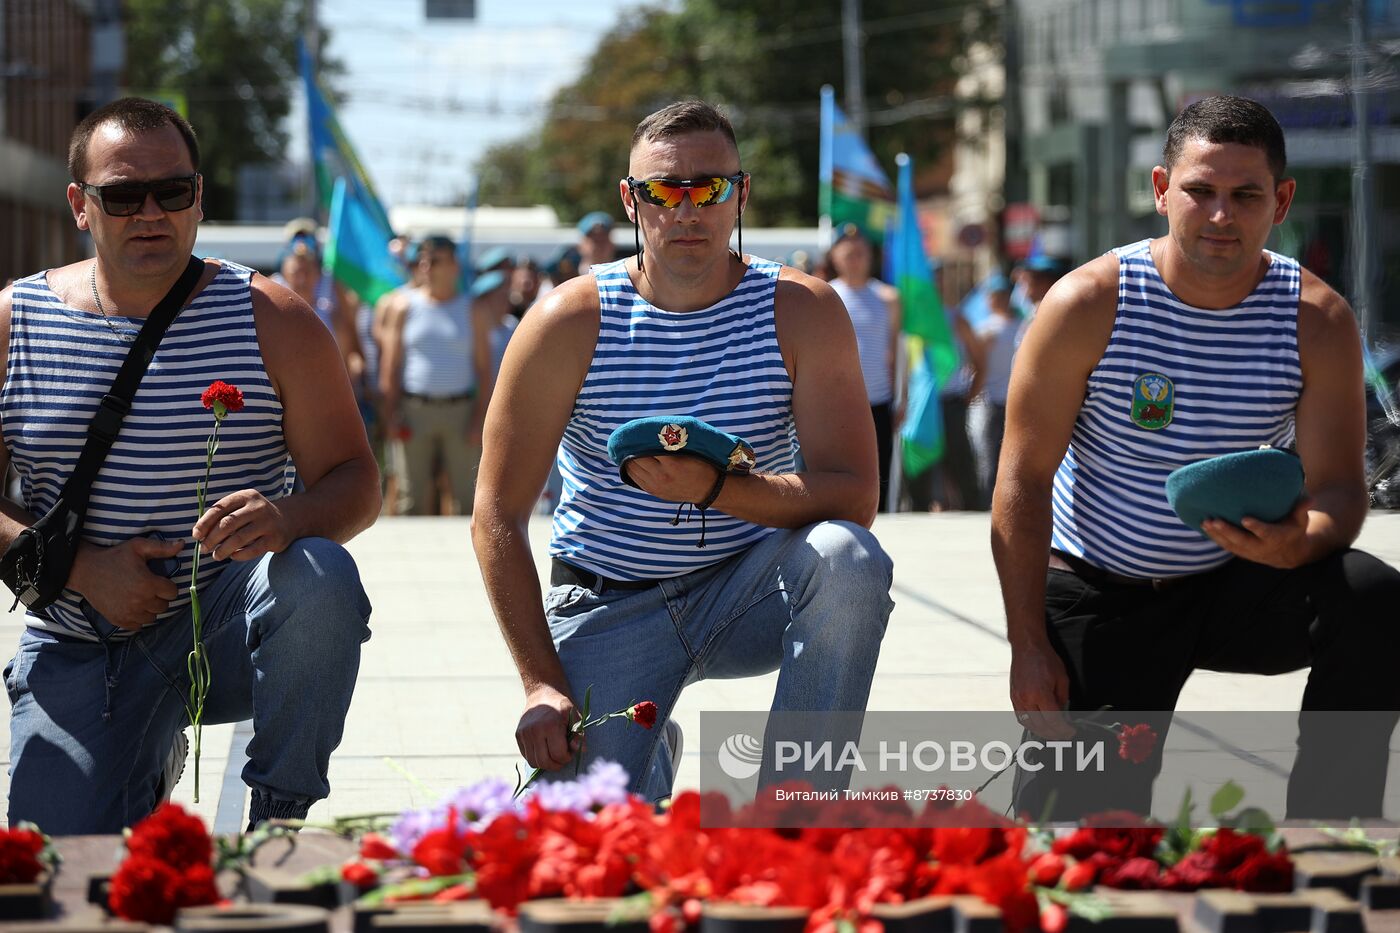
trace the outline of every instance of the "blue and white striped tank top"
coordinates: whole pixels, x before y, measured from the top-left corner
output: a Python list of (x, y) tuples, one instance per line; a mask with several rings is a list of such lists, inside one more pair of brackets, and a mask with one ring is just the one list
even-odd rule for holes
[(667, 414), (692, 415), (746, 440), (756, 452), (756, 472), (787, 473), (795, 471), (796, 435), (792, 414), (792, 385), (779, 348), (773, 310), (780, 264), (752, 258), (742, 280), (730, 294), (709, 308), (690, 312), (668, 312), (652, 306), (636, 292), (623, 261), (593, 266), (601, 308), (598, 342), (559, 449), (558, 464), (564, 486), (554, 517), (549, 553), (583, 569), (614, 579), (631, 580), (677, 576), (716, 563), (755, 544), (774, 530), (712, 510), (706, 513), (705, 548), (699, 548), (700, 515), (672, 526), (678, 507), (624, 483), (607, 453), (608, 436), (620, 425), (635, 418)]
[(1165, 477), (1178, 467), (1213, 456), (1255, 448), (1263, 444), (1282, 447), (1293, 443), (1295, 409), (1303, 385), (1296, 337), (1301, 275), (1296, 261), (1268, 251), (1270, 266), (1256, 289), (1235, 308), (1208, 311), (1181, 303), (1161, 280), (1146, 240), (1113, 250), (1120, 263), (1117, 315), (1106, 350), (1090, 377), (1068, 449), (1054, 477), (1052, 546), (1113, 572), (1149, 579), (1201, 572), (1228, 562), (1231, 555), (1177, 518), (1165, 497)]
[[(195, 546), (189, 534), (197, 516), (196, 484), (203, 478), (207, 440), (215, 419), (201, 404), (201, 393), (217, 379), (240, 387), (246, 407), (224, 419), (209, 485), (208, 503), (249, 487), (274, 500), (290, 489), (291, 465), (282, 434), (282, 408), (263, 365), (254, 324), (251, 295), (252, 270), (225, 260), (216, 276), (171, 323), (141, 383), (119, 435), (94, 482), (82, 538), (103, 547), (152, 534), (186, 541), (175, 578), (180, 593), (160, 619), (167, 619), (187, 606), (189, 574)], [(11, 332), (0, 409), (3, 437), (21, 481), (22, 505), (40, 516), (52, 507), (86, 440), (86, 428), (129, 350), (97, 314), (68, 307), (49, 289), (45, 272), (15, 282), (12, 292)], [(27, 625), (88, 639), (95, 639), (76, 594), (68, 590), (41, 615), (27, 614)], [(205, 588), (229, 562), (214, 561), (202, 558), (199, 584)], [(134, 333), (144, 321), (114, 316), (117, 328)]]
[(476, 383), (473, 361), (473, 341), (470, 297), (461, 293), (446, 301), (435, 301), (418, 288), (409, 292), (409, 303), (402, 336), (404, 357), (402, 383), (404, 392), (418, 395), (441, 396), (463, 395), (475, 389)]
[(893, 397), (889, 358), (891, 343), (889, 307), (878, 293), (882, 283), (872, 279), (864, 287), (857, 289), (838, 278), (829, 283), (845, 304), (855, 331), (860, 363), (869, 402), (872, 406), (889, 403)]

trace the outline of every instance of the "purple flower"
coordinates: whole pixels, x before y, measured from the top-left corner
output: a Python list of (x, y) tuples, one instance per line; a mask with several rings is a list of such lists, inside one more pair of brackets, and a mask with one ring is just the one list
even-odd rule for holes
[(625, 769), (619, 763), (597, 760), (579, 783), (586, 788), (592, 800), (594, 810), (611, 804), (624, 802), (629, 798), (628, 789), (629, 778)]
[(432, 806), (402, 811), (388, 830), (389, 839), (400, 852), (409, 853), (425, 834), (444, 825), (450, 808), (457, 813), (459, 830), (481, 831), (500, 814), (507, 812), (523, 812), (526, 799), (534, 798), (545, 810), (590, 815), (607, 805), (627, 801), (629, 778), (624, 768), (617, 763), (599, 760), (594, 762), (579, 780), (551, 782), (535, 785), (521, 798), (514, 798), (514, 786), (510, 781), (493, 777), (456, 789)]

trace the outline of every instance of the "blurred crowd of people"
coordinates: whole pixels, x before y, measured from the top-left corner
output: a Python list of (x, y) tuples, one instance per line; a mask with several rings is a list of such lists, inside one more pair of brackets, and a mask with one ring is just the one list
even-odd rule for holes
[[(386, 484), (385, 509), (388, 514), (449, 515), (471, 513), (484, 416), (505, 349), (520, 318), (549, 289), (617, 256), (611, 237), (613, 219), (604, 212), (593, 212), (578, 222), (578, 242), (558, 250), (547, 262), (512, 255), (503, 248), (489, 248), (473, 258), (450, 236), (435, 234), (416, 241), (400, 238), (391, 243), (391, 251), (402, 265), (407, 282), (371, 305), (333, 279), (325, 268), (316, 223), (306, 218), (290, 222), (273, 278), (302, 297), (336, 338), (369, 436), (377, 452)], [(553, 476), (540, 508), (551, 509), (558, 493), (558, 478)]]
[(1028, 323), (1051, 286), (1068, 269), (1066, 262), (1035, 251), (1008, 273), (996, 269), (958, 302), (945, 308), (961, 365), (938, 389), (944, 442), (942, 457), (935, 466), (891, 484), (892, 466), (901, 452), (900, 431), (910, 405), (907, 369), (899, 360), (902, 312), (898, 290), (875, 277), (879, 251), (854, 224), (841, 227), (826, 255), (815, 259), (801, 250), (788, 257), (788, 264), (827, 280), (842, 299), (851, 316), (879, 443), (882, 511), (987, 510), (990, 506), (1004, 429), (1007, 394), (1013, 361)]
[[(409, 281), (370, 306), (325, 273), (314, 221), (292, 221), (274, 278), (304, 298), (336, 338), (386, 481), (385, 509), (388, 514), (470, 514), (484, 417), (504, 351), (519, 320), (552, 287), (620, 255), (612, 240), (613, 218), (601, 211), (585, 215), (576, 226), (578, 239), (543, 263), (493, 247), (469, 259), (455, 240), (441, 234), (390, 244)], [(901, 357), (902, 308), (896, 287), (877, 278), (880, 250), (853, 225), (845, 225), (823, 256), (797, 251), (786, 262), (829, 281), (850, 312), (879, 446), (882, 511), (987, 510), (995, 484), (1012, 363), (1025, 328), (1048, 289), (1065, 270), (1063, 261), (1036, 254), (1007, 272), (994, 271), (946, 312), (960, 360), (958, 370), (937, 390), (944, 435), (943, 456), (931, 469), (890, 482), (901, 450), (900, 432), (909, 406), (907, 368)], [(551, 512), (560, 490), (557, 470), (541, 500), (541, 512)]]

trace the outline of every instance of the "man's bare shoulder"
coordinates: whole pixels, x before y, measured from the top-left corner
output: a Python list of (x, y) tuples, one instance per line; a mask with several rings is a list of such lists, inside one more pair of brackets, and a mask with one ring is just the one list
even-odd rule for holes
[(568, 280), (553, 288), (531, 306), (522, 319), (520, 327), (547, 333), (551, 339), (586, 339), (590, 350), (596, 340), (601, 312), (596, 280), (592, 274), (585, 274)]
[(826, 281), (791, 267), (784, 266), (780, 271), (775, 290), (774, 303), (775, 314), (783, 319), (798, 317), (808, 326), (819, 327), (837, 320), (849, 323), (849, 316), (840, 297)]
[(1350, 336), (1359, 332), (1355, 316), (1348, 302), (1325, 282), (1307, 269), (1300, 269), (1301, 277), (1298, 316), (1298, 342), (1300, 347), (1305, 349), (1319, 338), (1336, 339)]
[(1067, 371), (1089, 371), (1102, 355), (1109, 341), (1118, 307), (1118, 259), (1112, 254), (1105, 254), (1073, 270), (1053, 285), (1037, 309), (1021, 346), (1028, 356), (1037, 358), (1046, 354), (1068, 365)]
[(1080, 320), (1107, 315), (1111, 317), (1117, 310), (1119, 263), (1115, 255), (1109, 253), (1098, 257), (1066, 274), (1049, 289), (1037, 313), (1052, 312), (1072, 315)]
[(307, 303), (292, 290), (256, 272), (251, 279), (251, 290), (254, 321), (265, 362), (274, 365), (285, 363), (289, 364), (311, 346), (321, 341), (333, 347), (334, 341), (330, 331)]
[(260, 273), (255, 273), (251, 280), (252, 303), (255, 317), (273, 316), (280, 320), (290, 319), (294, 320), (308, 316), (319, 324), (319, 319), (305, 301), (289, 288), (276, 282)]

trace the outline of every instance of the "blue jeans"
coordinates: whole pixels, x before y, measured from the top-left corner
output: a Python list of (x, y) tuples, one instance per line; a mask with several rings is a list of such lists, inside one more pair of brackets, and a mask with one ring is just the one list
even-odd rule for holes
[[(253, 790), (253, 817), (303, 817), (312, 802), (328, 795), (327, 769), (330, 755), (340, 741), (357, 674), (370, 608), (352, 558), (340, 545), (323, 538), (303, 538), (280, 553), (252, 561), (229, 563), (202, 595), (205, 641), (213, 674), (203, 720), (208, 725), (254, 719), (254, 732), (242, 778)], [(90, 616), (102, 641), (89, 641), (28, 628), (3, 676), (12, 705), (9, 820), (28, 820), (53, 835), (115, 833), (153, 811), (160, 774), (177, 732), (189, 724), (184, 702), (189, 686), (186, 658), (193, 644), (189, 609), (122, 641), (111, 637), (114, 627), (94, 611)], [(201, 774), (204, 791), (218, 793), (222, 776)]]
[[(581, 768), (598, 758), (619, 762), (629, 773), (632, 791), (652, 801), (669, 795), (673, 767), (660, 725), (668, 719), (684, 686), (706, 678), (740, 678), (780, 671), (772, 711), (864, 712), (885, 628), (891, 609), (892, 562), (870, 531), (853, 523), (832, 521), (792, 530), (778, 530), (748, 550), (710, 567), (660, 581), (651, 589), (594, 592), (577, 585), (552, 586), (545, 598), (546, 616), (576, 703), (591, 685), (591, 714), (612, 712), (639, 701), (652, 700), (660, 708), (657, 727), (649, 732), (619, 718), (589, 729)], [(570, 779), (575, 769), (568, 767), (547, 777)]]

